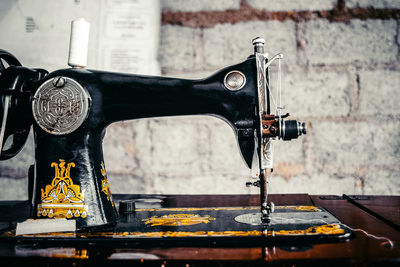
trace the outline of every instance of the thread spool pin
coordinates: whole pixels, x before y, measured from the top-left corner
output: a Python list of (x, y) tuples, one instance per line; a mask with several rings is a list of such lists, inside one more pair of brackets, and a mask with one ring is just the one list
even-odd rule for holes
[(71, 22), (71, 26), (70, 45), (69, 50), (68, 65), (72, 67), (78, 68), (82, 68), (87, 66), (87, 58), (88, 46), (89, 36), (90, 24), (83, 18), (79, 18)]

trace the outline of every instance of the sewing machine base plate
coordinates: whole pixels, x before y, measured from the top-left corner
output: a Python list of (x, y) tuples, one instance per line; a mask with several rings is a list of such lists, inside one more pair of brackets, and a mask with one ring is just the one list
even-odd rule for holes
[[(102, 264), (124, 266), (143, 265), (159, 266), (163, 265), (196, 266), (264, 266), (268, 264), (281, 266), (304, 265), (308, 266), (357, 265), (374, 265), (397, 266), (400, 260), (400, 232), (386, 223), (340, 196), (312, 196), (305, 194), (269, 194), (269, 200), (282, 206), (310, 206), (323, 207), (322, 212), (327, 211), (342, 222), (354, 229), (351, 238), (320, 238), (312, 235), (286, 236), (243, 236), (223, 236), (175, 237), (133, 238), (129, 236), (134, 230), (129, 230), (132, 224), (141, 220), (164, 214), (190, 214), (209, 215), (217, 220), (209, 219), (210, 223), (202, 223), (185, 226), (151, 226), (142, 221), (143, 227), (140, 232), (154, 228), (153, 232), (184, 231), (183, 227), (190, 228), (194, 232), (200, 226), (217, 231), (246, 231), (250, 230), (259, 231), (263, 227), (238, 222), (233, 219), (239, 215), (250, 214), (250, 218), (259, 218), (251, 214), (258, 214), (259, 195), (122, 195), (114, 194), (113, 198), (116, 204), (122, 200), (135, 199), (137, 214), (121, 215), (117, 227), (103, 233), (64, 233), (65, 237), (59, 236), (16, 237), (3, 235), (15, 227), (15, 222), (25, 221), (29, 216), (28, 201), (0, 201), (0, 261), (3, 266), (23, 265), (32, 266), (81, 266)], [(400, 202), (400, 196), (350, 196), (357, 203), (372, 210), (393, 224), (400, 225), (398, 213)], [(221, 218), (216, 215), (228, 214), (228, 211), (194, 210), (208, 208), (245, 207), (250, 209), (239, 211), (230, 211), (230, 218)], [(284, 209), (277, 208), (274, 215), (283, 214)], [(173, 211), (172, 209), (186, 209), (193, 206), (191, 211)], [(162, 212), (145, 210), (146, 209), (166, 209)], [(308, 211), (305, 216), (318, 213)], [(233, 225), (224, 225), (228, 219)], [(284, 214), (288, 216), (290, 211), (286, 209)], [(279, 231), (274, 225), (274, 232)], [(113, 237), (118, 232), (121, 236)], [(392, 248), (389, 239), (394, 243)], [(323, 219), (330, 223), (329, 218)], [(309, 228), (303, 224), (303, 229)], [(9, 222), (13, 222), (10, 228)]]
[(353, 232), (322, 207), (293, 205), (277, 206), (271, 216), (271, 223), (262, 225), (258, 206), (228, 207), (189, 207), (169, 208), (157, 207), (157, 199), (138, 200), (135, 202), (137, 207), (133, 213), (120, 214), (119, 221), (115, 226), (99, 231), (86, 231), (54, 233), (31, 234), (16, 236), (12, 226), (2, 231), (2, 238), (23, 242), (46, 242), (94, 243), (99, 244), (103, 243), (116, 242), (132, 245), (153, 245), (162, 243), (166, 245), (170, 244), (211, 245), (227, 245), (233, 241), (252, 245), (256, 244), (320, 242), (331, 242), (349, 239)]

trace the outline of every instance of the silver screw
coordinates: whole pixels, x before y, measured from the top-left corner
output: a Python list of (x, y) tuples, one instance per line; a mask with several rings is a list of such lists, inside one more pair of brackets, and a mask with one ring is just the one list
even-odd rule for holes
[(267, 211), (266, 210), (262, 210), (262, 214), (265, 215), (267, 215)]
[(64, 86), (65, 84), (65, 78), (61, 77), (62, 76), (58, 76), (54, 78), (52, 82), (55, 87), (59, 88)]

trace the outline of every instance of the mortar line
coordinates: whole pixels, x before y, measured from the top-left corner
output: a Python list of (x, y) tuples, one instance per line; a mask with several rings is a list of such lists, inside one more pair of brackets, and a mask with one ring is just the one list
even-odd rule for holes
[(221, 11), (200, 11), (194, 12), (172, 11), (166, 11), (162, 12), (162, 24), (185, 26), (194, 28), (199, 27), (208, 28), (213, 27), (218, 24), (228, 23), (235, 24), (241, 22), (254, 21), (252, 20), (265, 21), (275, 20), (283, 22), (287, 20), (298, 21), (296, 22), (309, 21), (319, 19), (326, 19), (332, 22), (348, 22), (353, 19), (367, 20), (370, 19), (380, 19), (387, 20), (400, 18), (400, 9), (388, 8), (379, 9), (355, 7), (357, 8), (343, 8), (339, 5), (330, 10), (318, 11), (312, 11), (308, 10), (302, 11), (268, 11), (261, 9), (257, 9), (250, 6), (246, 3), (238, 9), (225, 10)]

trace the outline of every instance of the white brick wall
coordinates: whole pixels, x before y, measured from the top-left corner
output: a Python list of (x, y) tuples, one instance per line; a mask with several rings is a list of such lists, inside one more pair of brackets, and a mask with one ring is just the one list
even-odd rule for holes
[(361, 71), (359, 75), (360, 77), (360, 114), (365, 115), (400, 115), (400, 71), (382, 70), (376, 70), (374, 71)]
[(284, 84), (282, 98), (288, 112), (289, 112), (298, 118), (303, 118), (309, 116), (319, 117), (322, 116), (347, 116), (350, 111), (350, 100), (349, 93), (351, 89), (348, 74), (345, 72), (336, 72), (332, 71), (322, 72), (313, 70), (305, 71), (297, 68), (295, 72), (289, 73), (284, 77)]
[(204, 0), (161, 0), (161, 3), (163, 11), (180, 11), (185, 12), (208, 11), (218, 11), (230, 9), (238, 9), (240, 6), (240, 0), (220, 0), (216, 1)]
[(400, 145), (400, 123), (396, 121), (372, 120), (365, 122), (313, 122), (311, 133), (312, 143), (311, 156), (314, 167), (319, 171), (342, 172), (347, 172), (358, 166), (399, 166), (400, 160), (398, 156), (398, 149)]
[(305, 52), (310, 64), (345, 64), (357, 62), (366, 63), (388, 63), (397, 61), (398, 49), (395, 39), (397, 30), (397, 23), (393, 20), (384, 21), (380, 20), (370, 20), (362, 21), (356, 20), (351, 20), (349, 24), (343, 23), (331, 23), (326, 20), (314, 20), (306, 22), (305, 43)]
[(357, 194), (357, 187), (355, 178), (349, 175), (349, 176), (338, 178), (334, 178), (330, 175), (322, 173), (318, 173), (311, 175), (307, 175), (303, 174), (295, 176), (289, 180), (283, 178), (278, 176), (272, 176), (270, 184), (270, 193), (284, 193), (301, 192), (298, 188), (304, 188), (305, 184), (307, 186), (307, 190), (302, 192), (306, 192), (309, 194), (321, 195), (326, 194), (340, 195), (345, 194)]
[(254, 51), (251, 42), (252, 39), (258, 36), (263, 36), (266, 41), (266, 50), (271, 56), (281, 52), (285, 54), (285, 62), (290, 63), (294, 63), (296, 59), (296, 50), (295, 27), (294, 23), (290, 21), (283, 22), (273, 21), (264, 22), (260, 21), (253, 21), (234, 24), (219, 24), (212, 28), (204, 29), (203, 37), (204, 39), (204, 52), (205, 64), (212, 67), (223, 67), (230, 64), (234, 64), (244, 60)]
[(400, 180), (398, 175), (399, 171), (398, 169), (384, 168), (380, 168), (378, 169), (371, 169), (366, 175), (364, 181), (364, 187), (362, 193), (368, 195), (380, 194), (391, 195), (400, 195)]
[(196, 47), (195, 36), (195, 31), (193, 28), (168, 25), (166, 25), (161, 28), (161, 45), (159, 55), (160, 63), (163, 68), (171, 69), (188, 70), (193, 70), (196, 66), (196, 57), (199, 57), (195, 52)]
[(386, 8), (400, 8), (400, 1), (396, 0), (346, 0), (346, 6), (350, 8), (359, 7), (363, 7)]
[(251, 6), (258, 9), (262, 9), (270, 11), (292, 11), (315, 10), (319, 10), (319, 11), (332, 9), (336, 4), (338, 0), (283, 0), (277, 1), (255, 0), (247, 0), (247, 3)]
[[(310, 127), (306, 136), (290, 142), (275, 141), (275, 171), (270, 183), (271, 193), (350, 194), (400, 194), (400, 119), (400, 105), (399, 22), (395, 19), (370, 19), (362, 20), (350, 18), (348, 22), (332, 22), (314, 15), (297, 21), (289, 19), (281, 21), (259, 16), (266, 13), (257, 10), (278, 11), (296, 11), (300, 10), (317, 11), (330, 10), (337, 4), (337, 0), (301, 1), (284, 0), (280, 1), (235, 0), (217, 1), (170, 1), (162, 1), (163, 11), (180, 12), (201, 12), (206, 18), (227, 10), (230, 15), (237, 14), (243, 15), (243, 20), (236, 23), (228, 21), (205, 27), (196, 26), (196, 21), (185, 24), (184, 20), (162, 26), (161, 41), (159, 56), (164, 75), (188, 78), (203, 78), (220, 68), (243, 61), (252, 51), (251, 39), (262, 35), (266, 40), (266, 50), (271, 55), (284, 52), (283, 100), (287, 110), (295, 118), (308, 121)], [(105, 162), (112, 191), (116, 193), (190, 193), (215, 194), (219, 193), (236, 194), (257, 193), (257, 188), (245, 188), (244, 183), (248, 180), (250, 172), (242, 160), (232, 129), (220, 119), (203, 116), (191, 116), (176, 118), (160, 118), (116, 123), (108, 127), (104, 143)], [(27, 173), (29, 165), (34, 162), (32, 138), (17, 157), (0, 163), (0, 199), (27, 199)], [(346, 0), (346, 7), (400, 8), (400, 1)]]
[(6, 178), (3, 175), (0, 180), (0, 199), (3, 200), (27, 200), (28, 198), (28, 182), (27, 178), (24, 179)]
[[(34, 163), (34, 153), (33, 134), (31, 133), (25, 145), (19, 154), (12, 158), (8, 160), (4, 161), (0, 161), (0, 177), (13, 178), (26, 178), (28, 174), (28, 167)], [(0, 188), (0, 198), (1, 196), (1, 186)], [(6, 143), (4, 147), (7, 147), (7, 143)]]

